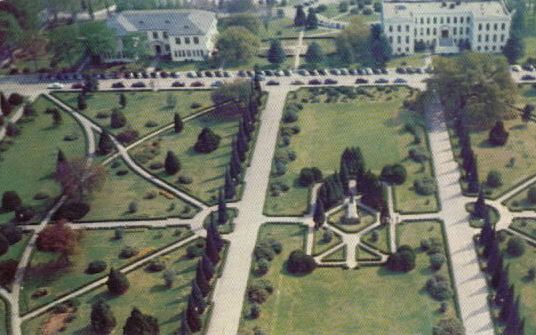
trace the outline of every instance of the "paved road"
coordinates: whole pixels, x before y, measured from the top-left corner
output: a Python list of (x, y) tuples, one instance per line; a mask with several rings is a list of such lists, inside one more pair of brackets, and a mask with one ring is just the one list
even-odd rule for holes
[(247, 286), (250, 266), (258, 232), (264, 218), (262, 214), (271, 168), (271, 159), (275, 150), (280, 120), (282, 116), (287, 90), (280, 88), (271, 88), (269, 92), (266, 108), (261, 115), (261, 126), (251, 164), (246, 173), (244, 194), (242, 200), (233, 207), (238, 207), (240, 215), (235, 219), (235, 231), (229, 235), (230, 245), (224, 270), (217, 282), (213, 297), (214, 307), (211, 320), (208, 326), (207, 335), (236, 335), (242, 311), (243, 301)]
[(494, 335), (494, 330), (487, 300), (488, 290), (484, 275), (480, 270), (473, 238), (475, 231), (469, 226), (468, 214), (464, 209), (467, 199), (463, 196), (459, 182), (460, 176), (458, 165), (454, 159), (442, 108), (437, 99), (429, 107), (427, 114), (428, 118), (427, 122), (435, 173), (437, 178), (439, 197), (442, 206), (441, 217), (444, 222), (454, 277), (454, 282), (457, 289), (461, 315), (467, 334), (476, 335)]

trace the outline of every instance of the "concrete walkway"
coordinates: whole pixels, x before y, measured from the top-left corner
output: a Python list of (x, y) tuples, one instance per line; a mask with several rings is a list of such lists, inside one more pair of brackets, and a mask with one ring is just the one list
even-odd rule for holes
[(494, 335), (493, 325), (487, 300), (488, 289), (484, 275), (480, 270), (477, 256), (473, 239), (475, 233), (474, 229), (469, 226), (468, 215), (464, 209), (466, 202), (459, 183), (460, 175), (457, 163), (454, 159), (442, 108), (437, 98), (431, 102), (427, 111), (427, 124), (438, 187), (440, 201), (442, 206), (441, 217), (444, 223), (448, 245), (448, 251), (450, 255), (462, 320), (466, 329), (466, 334)]

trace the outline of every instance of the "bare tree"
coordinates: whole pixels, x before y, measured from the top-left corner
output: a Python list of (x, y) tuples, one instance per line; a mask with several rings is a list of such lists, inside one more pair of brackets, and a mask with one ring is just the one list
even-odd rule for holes
[(107, 176), (107, 172), (103, 166), (98, 164), (90, 164), (86, 158), (75, 158), (71, 160), (63, 162), (57, 169), (55, 177), (62, 187), (64, 194), (74, 201), (82, 201), (91, 193), (102, 188)]

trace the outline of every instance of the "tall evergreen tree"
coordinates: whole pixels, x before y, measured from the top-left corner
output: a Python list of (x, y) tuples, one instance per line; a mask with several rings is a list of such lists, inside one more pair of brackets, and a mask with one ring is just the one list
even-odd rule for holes
[(57, 159), (57, 163), (65, 163), (67, 161), (66, 157), (64, 153), (61, 149), (58, 150)]
[(179, 113), (175, 113), (174, 116), (174, 129), (175, 133), (179, 133), (183, 131), (184, 125), (182, 119)]
[(326, 219), (325, 210), (323, 203), (323, 201), (317, 198), (316, 204), (315, 205), (315, 209), (313, 217), (313, 221), (315, 222), (315, 228), (318, 229), (323, 225)]
[(215, 271), (214, 265), (213, 264), (210, 260), (208, 256), (204, 253), (201, 260), (202, 268), (204, 272), (205, 276), (209, 281), (213, 278)]
[(197, 285), (200, 289), (204, 297), (207, 297), (210, 292), (210, 284), (204, 273), (203, 269), (202, 268), (201, 260), (200, 259), (197, 265), (195, 281)]
[(504, 263), (502, 255), (498, 258), (493, 274), (492, 272), (491, 285), (494, 289), (497, 289), (503, 276), (505, 276), (504, 271)]
[(480, 187), (480, 189), (477, 200), (474, 205), (474, 208), (473, 215), (478, 218), (483, 219), (488, 216), (487, 215), (487, 208), (485, 200), (484, 191), (483, 187)]
[(231, 176), (234, 180), (239, 180), (242, 172), (242, 166), (237, 156), (235, 156), (231, 155), (230, 159), (229, 168), (229, 172)]
[(8, 101), (8, 100), (2, 91), (1, 93), (0, 91), (0, 112), (5, 116), (7, 116), (11, 114), (12, 110), (11, 106)]
[(218, 212), (217, 210), (218, 218), (218, 224), (222, 225), (226, 223), (228, 221), (227, 208), (223, 191), (220, 187), (218, 199)]
[(285, 61), (286, 57), (285, 51), (284, 50), (279, 39), (273, 39), (270, 44), (270, 47), (267, 53), (267, 58), (269, 62), (273, 64), (278, 66)]
[(120, 108), (125, 108), (127, 104), (127, 99), (124, 93), (120, 93), (119, 98), (119, 105), (122, 107)]
[(195, 280), (192, 283), (191, 288), (191, 292), (190, 296), (192, 297), (194, 303), (200, 314), (204, 313), (205, 310), (207, 306), (207, 303), (200, 289)]
[(138, 308), (134, 307), (123, 328), (123, 335), (159, 335), (160, 333), (158, 321), (155, 317), (142, 313)]
[(246, 156), (247, 158), (247, 153), (249, 149), (249, 148), (246, 137), (238, 133), (238, 135), (236, 138), (236, 145), (238, 154), (241, 160), (245, 160)]
[(486, 246), (489, 244), (492, 238), (493, 232), (493, 228), (491, 222), (491, 221), (488, 215), (484, 216), (484, 221), (479, 238), (479, 241), (481, 245)]
[(298, 5), (296, 8), (296, 12), (294, 20), (294, 24), (296, 27), (305, 26), (306, 22), (306, 15), (304, 9), (302, 5)]
[(324, 59), (324, 54), (322, 49), (318, 43), (316, 42), (312, 42), (308, 47), (305, 55), (305, 59), (308, 63), (315, 64), (321, 63)]
[(188, 302), (186, 313), (188, 324), (192, 332), (196, 332), (202, 329), (202, 322), (196, 305), (194, 300), (193, 300), (192, 296), (190, 296)]
[(316, 11), (315, 8), (311, 7), (310, 7), (308, 11), (308, 14), (306, 19), (306, 23), (305, 25), (307, 30), (313, 30), (318, 28), (318, 19), (316, 15)]
[(219, 263), (220, 259), (217, 243), (215, 240), (214, 236), (210, 236), (212, 237), (206, 239), (206, 242), (205, 251), (207, 255), (213, 264), (215, 265)]
[(87, 104), (86, 100), (85, 95), (86, 94), (82, 93), (78, 95), (77, 100), (77, 104), (78, 110), (82, 111), (83, 110), (87, 109)]
[(210, 238), (214, 244), (218, 253), (223, 249), (224, 245), (224, 241), (217, 227), (213, 221), (211, 221), (208, 226), (207, 229), (207, 238)]
[(503, 53), (506, 58), (510, 64), (515, 64), (519, 58), (523, 56), (525, 47), (524, 42), (522, 38), (519, 33), (512, 32), (503, 49)]
[(225, 176), (224, 191), (225, 199), (229, 200), (234, 198), (236, 194), (236, 186), (234, 181), (228, 169), (226, 169), (225, 172)]
[(348, 169), (346, 163), (343, 161), (341, 161), (339, 176), (344, 194), (347, 196), (351, 195), (350, 194), (350, 189), (349, 185), (350, 181)]
[(191, 335), (192, 333), (187, 320), (186, 312), (183, 312), (181, 320), (181, 324), (180, 329), (178, 334), (181, 335)]
[(93, 303), (90, 318), (91, 322), (91, 326), (94, 332), (98, 334), (109, 334), (115, 327), (117, 323), (112, 311), (108, 305), (104, 301), (99, 299), (94, 305)]
[(104, 131), (100, 134), (100, 137), (98, 145), (98, 151), (99, 155), (106, 155), (110, 153), (113, 150), (114, 146), (113, 142), (108, 132)]
[(501, 308), (499, 317), (503, 322), (507, 322), (511, 316), (512, 313), (515, 307), (514, 294), (514, 289), (513, 285), (511, 285), (508, 290), (508, 291), (503, 298), (502, 306)]
[(173, 175), (177, 173), (181, 168), (180, 162), (179, 161), (177, 157), (172, 151), (168, 151), (166, 157), (164, 166), (165, 170), (168, 175)]
[(501, 305), (503, 301), (505, 296), (508, 294), (509, 290), (509, 265), (507, 265), (504, 270), (502, 275), (499, 281), (498, 286), (496, 290), (495, 303), (497, 305)]
[(239, 123), (239, 131), (243, 132), (244, 135), (247, 141), (250, 142), (252, 138), (251, 136), (251, 132), (249, 126), (247, 122), (244, 118), (242, 118)]

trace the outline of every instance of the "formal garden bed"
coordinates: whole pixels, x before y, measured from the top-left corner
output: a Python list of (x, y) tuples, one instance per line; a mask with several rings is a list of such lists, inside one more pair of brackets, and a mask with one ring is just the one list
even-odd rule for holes
[(96, 191), (91, 195), (89, 200), (90, 210), (84, 217), (77, 221), (93, 222), (94, 221), (109, 221), (143, 219), (154, 219), (174, 217), (189, 218), (195, 216), (199, 209), (165, 190), (159, 188), (134, 172), (120, 159), (115, 159), (107, 168), (107, 176), (102, 188)]
[(362, 242), (379, 250), (386, 254), (390, 253), (390, 248), (389, 225), (384, 224), (364, 234), (361, 240)]
[[(84, 133), (75, 119), (47, 99), (41, 96), (32, 103), (33, 112), (29, 109), (13, 129), (21, 133), (17, 136), (8, 136), (0, 142), (0, 182), (3, 191), (15, 191), (22, 202), (22, 207), (31, 207), (37, 215), (31, 221), (36, 221), (53, 203), (60, 194), (60, 186), (54, 179), (58, 150), (62, 150), (67, 158), (80, 157), (84, 156), (86, 151), (86, 143)], [(14, 217), (14, 213), (0, 210), (0, 223), (10, 222)]]
[(352, 205), (357, 207), (357, 212), (359, 217), (359, 221), (353, 220), (348, 220), (346, 217), (346, 209), (342, 208), (328, 217), (328, 223), (338, 228), (347, 233), (356, 233), (368, 227), (376, 222), (376, 216), (368, 211), (363, 209), (356, 204), (348, 204), (349, 206)]
[[(114, 314), (117, 323), (114, 332), (121, 333), (126, 320), (135, 306), (145, 314), (149, 314), (157, 318), (161, 334), (173, 334), (180, 328), (182, 313), (186, 308), (191, 288), (191, 281), (195, 278), (197, 257), (192, 258), (186, 255), (188, 247), (198, 242), (194, 241), (178, 249), (158, 258), (158, 262), (165, 265), (165, 270), (153, 272), (148, 270), (148, 266), (143, 266), (127, 274), (127, 278), (130, 283), (130, 287), (127, 292), (121, 295), (112, 295), (105, 286), (100, 287), (76, 298), (72, 302), (76, 308), (67, 311), (71, 316), (67, 321), (61, 319), (63, 309), (56, 309), (23, 323), (23, 333), (30, 335), (41, 335), (42, 329), (49, 327), (60, 319), (60, 324), (66, 333), (75, 334), (84, 334), (91, 331), (90, 322), (91, 305), (100, 299), (107, 303)], [(171, 288), (168, 286), (163, 277), (163, 272), (170, 271), (174, 274)], [(201, 318), (204, 323), (208, 314), (206, 313)]]
[(526, 188), (506, 200), (505, 204), (508, 208), (510, 210), (515, 212), (519, 211), (532, 210), (536, 210), (536, 184), (532, 184)]
[[(293, 250), (303, 250), (305, 236), (307, 228), (299, 225), (265, 225), (260, 230), (258, 244), (274, 245), (274, 240), (281, 243), (282, 251), (269, 262), (269, 271), (261, 277), (256, 271), (259, 260), (254, 262), (239, 332), (242, 335), (250, 335), (256, 330), (261, 330), (268, 334), (310, 334), (311, 329), (315, 329), (315, 334), (332, 334), (334, 328), (343, 333), (387, 334), (392, 333), (431, 333), (434, 325), (442, 318), (455, 315), (454, 299), (451, 291), (443, 301), (445, 313), (438, 312), (441, 302), (434, 299), (425, 291), (426, 283), (434, 275), (440, 275), (450, 283), (447, 263), (438, 272), (431, 272), (427, 253), (421, 250), (421, 240), (437, 237), (443, 244), (441, 229), (438, 223), (414, 223), (406, 225), (400, 229), (400, 242), (416, 250), (416, 268), (406, 273), (392, 272), (384, 267), (364, 267), (357, 270), (345, 270), (341, 268), (316, 268), (312, 273), (297, 275), (288, 272), (287, 259)], [(263, 303), (252, 304), (260, 298)], [(340, 313), (342, 305), (347, 313)], [(443, 245), (439, 248), (444, 252)]]
[(516, 218), (518, 219), (514, 219), (510, 227), (510, 228), (515, 230), (528, 236), (534, 239), (536, 239), (536, 219), (524, 218)]
[[(438, 210), (435, 187), (425, 189), (428, 195), (418, 195), (413, 185), (416, 180), (432, 180), (432, 169), (422, 117), (418, 113), (411, 112), (402, 107), (403, 101), (414, 96), (414, 90), (404, 87), (391, 87), (369, 88), (330, 87), (301, 89), (290, 93), (287, 99), (286, 111), (281, 124), (281, 130), (274, 159), (274, 170), (271, 177), (265, 209), (266, 215), (301, 215), (308, 209), (309, 187), (300, 186), (298, 178), (302, 169), (316, 167), (325, 175), (339, 169), (341, 153), (348, 147), (360, 147), (367, 168), (378, 174), (386, 164), (401, 164), (407, 172), (407, 178), (403, 184), (394, 188), (394, 194), (397, 210), (404, 212), (428, 212)], [(414, 153), (413, 157), (421, 162), (419, 164), (409, 157), (410, 149)]]
[[(69, 256), (67, 260), (57, 253), (34, 250), (23, 283), (24, 289), (21, 295), (21, 311), (26, 312), (53, 301), (59, 297), (87, 284), (107, 275), (111, 267), (118, 269), (152, 253), (170, 244), (191, 236), (191, 232), (186, 227), (175, 227), (177, 228), (157, 229), (140, 228), (132, 229), (100, 229), (79, 231), (80, 235), (78, 246), (73, 254)], [(103, 261), (105, 266), (99, 265), (101, 271), (96, 272), (89, 269), (90, 262)]]
[[(536, 126), (533, 122), (524, 122), (520, 117), (503, 121), (504, 130), (508, 133), (506, 143), (502, 145), (493, 144), (490, 140), (490, 130), (482, 131), (473, 131), (469, 133), (471, 140), (471, 146), (477, 160), (478, 174), (484, 182), (486, 196), (490, 198), (495, 199), (522, 182), (536, 174), (536, 165), (534, 165), (534, 157), (536, 157), (536, 138), (534, 134)], [(521, 99), (518, 106), (522, 107), (526, 104), (536, 104), (536, 89), (529, 85), (522, 85), (520, 89)], [(461, 163), (459, 140), (451, 131), (451, 139), (455, 153)], [(466, 182), (462, 180), (462, 186), (465, 192), (468, 187)]]
[[(100, 92), (88, 93), (85, 99), (86, 108), (81, 110), (83, 114), (105, 129), (116, 135), (121, 133), (128, 129), (136, 131), (140, 137), (152, 132), (156, 129), (173, 123), (175, 112), (184, 118), (211, 106), (210, 90), (184, 90), (180, 91), (162, 91), (154, 92), (150, 91), (132, 92)], [(74, 109), (78, 109), (80, 93), (76, 92), (57, 92), (53, 95)], [(123, 115), (126, 122), (120, 127), (112, 127), (112, 113), (114, 109)], [(123, 108), (120, 102), (120, 97), (123, 93), (126, 102)]]
[(333, 232), (332, 230), (325, 226), (324, 228), (314, 231), (313, 255), (317, 255), (321, 254), (326, 251), (341, 243), (342, 239), (338, 234)]

